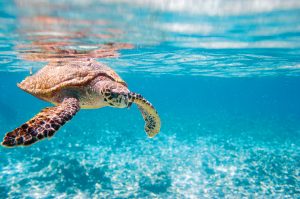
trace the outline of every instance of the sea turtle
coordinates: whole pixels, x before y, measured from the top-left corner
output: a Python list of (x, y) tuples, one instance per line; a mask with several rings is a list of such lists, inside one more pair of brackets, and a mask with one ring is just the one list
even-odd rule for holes
[(2, 143), (2, 145), (9, 147), (24, 145), (30, 145), (46, 137), (51, 138), (58, 129), (68, 121), (81, 109), (89, 109), (100, 108), (106, 106), (121, 108), (130, 107), (132, 103), (136, 104), (140, 110), (145, 121), (145, 131), (149, 137), (154, 137), (160, 130), (160, 119), (156, 110), (147, 100), (140, 95), (129, 91), (126, 84), (117, 73), (107, 66), (98, 62), (94, 59), (88, 58), (82, 59), (72, 59), (68, 60), (51, 62), (41, 69), (35, 74), (28, 77), (17, 85), (19, 88), (43, 100), (53, 103), (55, 106), (46, 108), (18, 128), (6, 134)]

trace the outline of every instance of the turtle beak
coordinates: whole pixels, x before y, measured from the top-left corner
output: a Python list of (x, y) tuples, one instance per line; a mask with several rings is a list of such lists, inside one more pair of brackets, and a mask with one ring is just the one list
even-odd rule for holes
[(129, 101), (128, 104), (127, 108), (129, 109), (131, 107), (132, 103), (132, 102)]
[(128, 110), (131, 106), (133, 102), (131, 99), (130, 95), (127, 95), (126, 98), (126, 102)]
[(129, 109), (131, 107), (133, 103), (133, 99), (130, 92), (129, 92), (126, 97), (127, 108)]

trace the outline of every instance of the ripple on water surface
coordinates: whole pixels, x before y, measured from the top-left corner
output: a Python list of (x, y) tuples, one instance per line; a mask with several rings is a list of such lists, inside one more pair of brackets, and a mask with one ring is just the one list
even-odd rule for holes
[[(60, 45), (63, 49), (92, 50), (98, 49), (100, 44), (115, 43), (126, 43), (135, 46), (133, 50), (123, 51), (119, 59), (105, 59), (117, 72), (126, 73), (137, 72), (152, 75), (185, 75), (231, 77), (270, 76), (299, 76), (299, 53), (300, 43), (299, 35), (300, 29), (299, 14), (300, 6), (299, 1), (294, 0), (282, 1), (271, 0), (263, 1), (230, 1), (214, 0), (209, 2), (189, 0), (180, 3), (173, 1), (111, 1), (98, 1), (90, 0), (83, 3), (79, 1), (56, 1), (44, 1), (39, 3), (35, 1), (8, 3), (2, 6), (0, 41), (1, 51), (0, 55), (1, 71), (24, 71), (33, 66), (37, 69), (43, 67), (43, 63), (24, 62), (21, 58), (24, 52), (39, 53), (45, 53), (45, 49), (37, 48), (36, 41), (47, 44), (55, 42)], [(119, 12), (109, 12), (115, 9)], [(54, 46), (48, 46), (48, 50)]]

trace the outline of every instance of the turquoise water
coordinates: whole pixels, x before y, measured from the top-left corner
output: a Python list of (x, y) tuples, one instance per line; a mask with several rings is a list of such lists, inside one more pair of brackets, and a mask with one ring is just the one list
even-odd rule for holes
[[(52, 139), (39, 142), (29, 147), (0, 148), (0, 198), (300, 198), (300, 192), (300, 77), (300, 4), (297, 0), (281, 1), (270, 0), (264, 1), (164, 1), (85, 1), (24, 1), (0, 2), (0, 89), (0, 116), (1, 136), (17, 127), (32, 117), (42, 109), (51, 105), (20, 90), (16, 85), (32, 72), (36, 72), (50, 61), (78, 55), (71, 50), (77, 49), (83, 56), (107, 43), (126, 46), (110, 51), (97, 60), (111, 66), (128, 84), (130, 90), (141, 93), (156, 107), (162, 122), (161, 132), (154, 139), (148, 139), (144, 131), (144, 122), (136, 106), (126, 109), (105, 108), (93, 110), (82, 110), (56, 133)], [(66, 50), (58, 53), (53, 48)]]

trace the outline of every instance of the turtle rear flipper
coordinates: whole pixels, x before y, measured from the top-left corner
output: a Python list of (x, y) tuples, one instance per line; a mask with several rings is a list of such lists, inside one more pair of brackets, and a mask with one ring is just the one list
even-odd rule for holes
[(129, 94), (129, 98), (130, 96), (132, 102), (136, 103), (136, 104), (141, 112), (143, 117), (145, 121), (145, 130), (147, 134), (150, 138), (152, 138), (157, 134), (158, 134), (160, 130), (161, 124), (160, 118), (157, 112), (150, 102), (148, 101), (143, 97), (139, 94), (137, 94), (132, 92)]
[(12, 147), (20, 145), (30, 145), (34, 143), (47, 137), (52, 137), (57, 130), (74, 116), (80, 109), (78, 100), (74, 98), (65, 98), (62, 103), (58, 105), (53, 107), (49, 107), (44, 109), (30, 120), (24, 124), (20, 127), (6, 134), (2, 143), (5, 147)]

